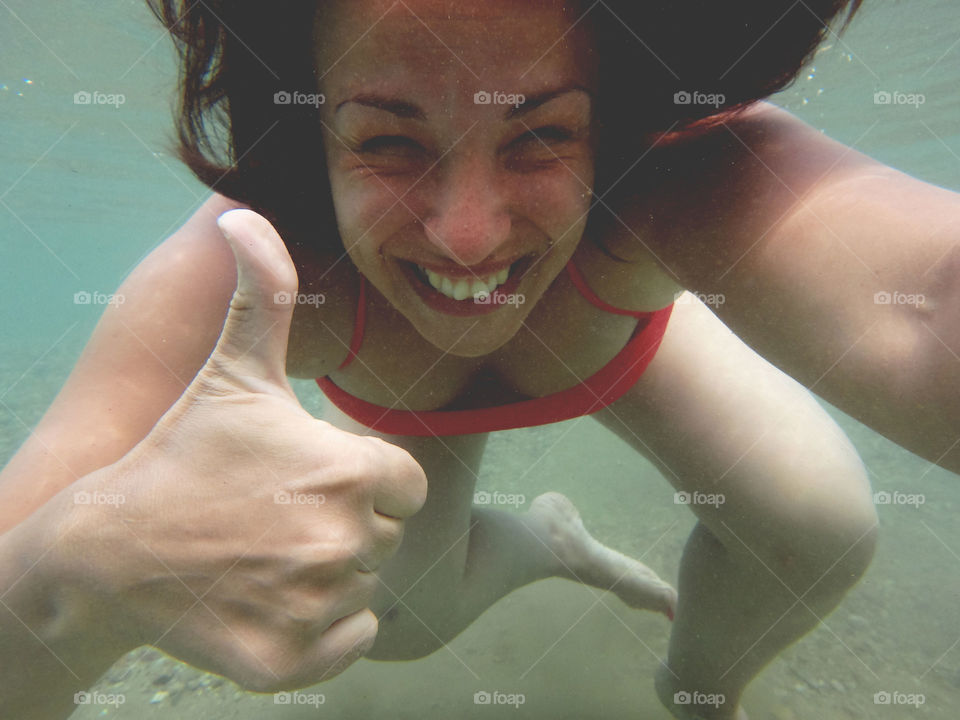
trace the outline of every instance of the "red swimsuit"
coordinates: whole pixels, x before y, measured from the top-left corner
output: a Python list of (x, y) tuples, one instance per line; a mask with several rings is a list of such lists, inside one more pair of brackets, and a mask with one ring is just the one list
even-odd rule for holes
[[(414, 436), (438, 436), (480, 433), (546, 424), (591, 414), (614, 402), (636, 383), (655, 355), (665, 331), (673, 305), (654, 312), (629, 311), (614, 307), (599, 299), (588, 286), (571, 260), (566, 267), (571, 281), (587, 301), (606, 312), (638, 318), (638, 323), (626, 346), (603, 368), (576, 386), (549, 395), (492, 407), (460, 410), (411, 411), (403, 408), (402, 400), (397, 401), (399, 408), (375, 405), (355, 397), (340, 388), (327, 377), (315, 379), (319, 386), (334, 405), (358, 422), (383, 434)], [(362, 275), (355, 326), (349, 354), (339, 369), (347, 367), (356, 356), (362, 343), (365, 321), (365, 281)]]

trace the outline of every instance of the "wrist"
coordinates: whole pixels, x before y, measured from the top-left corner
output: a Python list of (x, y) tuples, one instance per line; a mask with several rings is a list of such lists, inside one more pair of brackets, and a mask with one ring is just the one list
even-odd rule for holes
[(105, 561), (97, 551), (98, 535), (102, 530), (88, 513), (72, 511), (72, 491), (68, 488), (0, 538), (0, 575), (6, 582), (4, 604), (32, 634), (70, 668), (81, 667), (92, 682), (122, 654), (140, 645), (122, 623), (122, 615), (116, 612), (115, 603), (98, 581), (97, 564)]

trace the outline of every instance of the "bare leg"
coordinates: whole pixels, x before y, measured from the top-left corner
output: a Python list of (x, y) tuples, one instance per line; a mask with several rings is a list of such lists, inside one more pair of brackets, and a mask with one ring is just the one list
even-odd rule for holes
[[(681, 568), (677, 614), (672, 630), (668, 659), (656, 678), (657, 693), (666, 707), (678, 718), (720, 720), (746, 717), (739, 705), (745, 687), (776, 655), (815, 626), (836, 605), (867, 568), (875, 545), (876, 518), (865, 473), (852, 447), (835, 424), (803, 388), (750, 351), (699, 303), (677, 305), (659, 352), (638, 384), (598, 418), (654, 463), (677, 490), (706, 501), (688, 505), (700, 520), (686, 546)], [(711, 504), (708, 498), (720, 494), (724, 501)]]
[[(486, 441), (484, 434), (449, 438), (415, 438), (390, 436), (383, 439), (406, 448), (424, 467), (430, 486), (425, 507), (407, 522), (403, 543), (395, 556), (378, 571), (383, 584), (371, 607), (381, 621), (376, 644), (365, 657), (382, 660), (414, 659), (433, 652), (461, 632), (495, 602), (519, 587), (547, 577), (562, 577), (614, 592), (631, 607), (655, 610), (672, 617), (677, 592), (644, 565), (604, 546), (587, 533), (574, 506), (565, 496), (551, 492), (533, 500), (527, 513), (514, 513), (472, 506), (476, 475)], [(326, 418), (349, 431), (365, 432), (333, 409)]]
[[(679, 582), (680, 600), (677, 619), (671, 638), (668, 663), (662, 666), (655, 682), (660, 700), (680, 718), (746, 718), (746, 713), (731, 715), (738, 706), (742, 690), (757, 673), (784, 648), (813, 628), (839, 603), (851, 583), (851, 564), (841, 562), (820, 577), (804, 576), (778, 569), (776, 574), (756, 558), (730, 551), (702, 524), (698, 524), (690, 536), (683, 557)], [(716, 707), (712, 706), (711, 695), (725, 699)]]
[[(561, 577), (611, 591), (633, 608), (655, 610), (672, 617), (676, 601), (676, 591), (643, 564), (604, 546), (587, 533), (573, 504), (564, 496), (553, 492), (534, 499), (528, 512), (520, 514), (474, 507), (469, 530), (459, 544), (466, 544), (466, 556), (459, 579), (449, 572), (450, 565), (442, 561), (415, 578), (411, 587), (409, 569), (420, 565), (422, 558), (394, 565), (389, 569), (392, 587), (407, 587), (406, 592), (383, 594), (380, 607), (381, 627), (375, 647), (366, 656), (373, 659), (411, 659), (431, 653), (460, 633), (495, 602), (521, 586), (550, 577)], [(425, 557), (436, 558), (436, 550)]]

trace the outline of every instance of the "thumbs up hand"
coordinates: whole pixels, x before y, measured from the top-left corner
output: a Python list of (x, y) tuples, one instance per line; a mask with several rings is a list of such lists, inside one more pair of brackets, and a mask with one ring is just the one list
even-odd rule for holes
[(220, 216), (219, 225), (237, 258), (238, 282), (217, 347), (185, 392), (138, 445), (116, 463), (79, 479), (67, 491), (108, 492), (125, 499), (121, 505), (66, 505), (73, 542), (59, 570), (93, 594), (131, 646), (150, 644), (202, 669), (224, 675), (247, 689), (264, 692), (308, 686), (337, 674), (373, 645), (378, 623), (368, 606), (378, 583), (376, 571), (400, 544), (404, 519), (418, 511), (426, 498), (426, 479), (420, 466), (403, 450), (376, 439), (349, 434), (312, 417), (299, 404), (285, 376), (286, 348), (297, 288), (297, 273), (279, 235), (265, 219), (250, 210), (235, 210)]

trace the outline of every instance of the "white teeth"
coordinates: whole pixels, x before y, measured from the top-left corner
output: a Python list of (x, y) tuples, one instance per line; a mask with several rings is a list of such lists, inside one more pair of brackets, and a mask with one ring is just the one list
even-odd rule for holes
[(492, 293), (496, 288), (507, 280), (510, 274), (510, 268), (505, 268), (499, 272), (484, 278), (463, 279), (444, 276), (426, 268), (419, 267), (432, 287), (442, 294), (458, 301), (471, 297), (481, 296)]
[(469, 294), (472, 296), (491, 292), (488, 282), (485, 282), (478, 279), (474, 279), (471, 285)]

